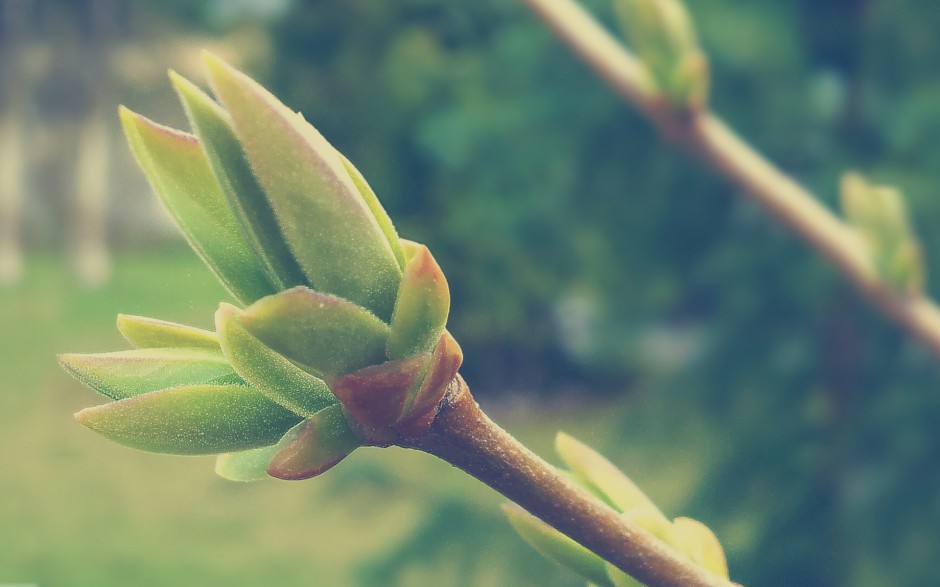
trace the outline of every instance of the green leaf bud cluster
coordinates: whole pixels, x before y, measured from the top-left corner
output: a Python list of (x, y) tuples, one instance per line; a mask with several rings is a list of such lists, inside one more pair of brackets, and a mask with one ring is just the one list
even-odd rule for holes
[(118, 316), (118, 329), (136, 349), (109, 353), (61, 355), (60, 362), (74, 376), (112, 401), (76, 413), (80, 423), (121, 444), (148, 451), (188, 455), (217, 454), (217, 473), (234, 480), (309, 478), (327, 470), (362, 444), (385, 445), (402, 436), (421, 436), (431, 425), (449, 382), (455, 377), (463, 356), (445, 327), (451, 301), (446, 279), (427, 247), (400, 238), (380, 202), (360, 172), (312, 126), (249, 77), (207, 53), (204, 62), (215, 98), (172, 71), (170, 77), (192, 126), (192, 134), (162, 126), (122, 107), (119, 115), (132, 151), (154, 190), (194, 250), (239, 303), (223, 303), (215, 315), (215, 331), (139, 316)]

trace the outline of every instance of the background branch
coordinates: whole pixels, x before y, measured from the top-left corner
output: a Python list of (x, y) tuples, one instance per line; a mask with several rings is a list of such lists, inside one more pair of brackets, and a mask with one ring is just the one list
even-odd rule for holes
[(810, 192), (789, 177), (740, 138), (718, 118), (706, 111), (678, 111), (661, 100), (650, 84), (648, 74), (640, 61), (573, 0), (522, 0), (579, 56), (613, 89), (652, 121), (664, 136), (706, 162), (774, 215), (832, 262), (871, 303), (924, 343), (936, 356), (940, 358), (940, 311), (934, 302), (923, 296), (908, 296), (897, 293), (886, 286), (870, 266), (866, 253), (853, 230), (819, 202)]

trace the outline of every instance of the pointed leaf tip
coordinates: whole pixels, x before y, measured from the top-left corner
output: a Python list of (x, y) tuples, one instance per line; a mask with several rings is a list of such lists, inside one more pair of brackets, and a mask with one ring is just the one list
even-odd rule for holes
[(109, 398), (118, 400), (171, 387), (209, 383), (230, 384), (243, 383), (219, 350), (192, 348), (149, 348), (96, 354), (70, 354), (60, 355), (60, 363), (72, 375), (81, 382)]
[(387, 348), (387, 353), (390, 359), (397, 359), (432, 350), (439, 340), (444, 330), (450, 307), (450, 295), (447, 282), (441, 269), (426, 246), (420, 245), (408, 261), (403, 275), (399, 292), (391, 322), (391, 328)]
[(178, 347), (201, 348), (219, 350), (219, 342), (215, 333), (208, 330), (147, 317), (122, 314), (117, 315), (117, 328), (124, 338), (136, 347), (143, 348), (168, 347)]
[(176, 222), (187, 241), (228, 290), (240, 301), (247, 303), (276, 291), (260, 267), (257, 257), (240, 232), (235, 219), (225, 200), (222, 190), (196, 137), (180, 131), (160, 125), (126, 109), (121, 109), (121, 118), (128, 141), (139, 164), (145, 173), (153, 189)]

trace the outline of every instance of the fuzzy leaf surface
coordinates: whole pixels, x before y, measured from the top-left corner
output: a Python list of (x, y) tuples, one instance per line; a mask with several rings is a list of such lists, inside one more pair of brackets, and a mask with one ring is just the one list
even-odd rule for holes
[(300, 420), (298, 416), (271, 401), (257, 391), (242, 385), (194, 385), (161, 390), (82, 410), (76, 414), (76, 419), (83, 425), (120, 444), (150, 452), (186, 455), (215, 454), (245, 450), (274, 444), (293, 426)]
[(122, 107), (120, 114), (125, 133), (138, 162), (146, 174), (151, 185), (192, 247), (230, 292), (241, 302), (248, 303), (277, 291), (265, 275), (252, 248), (243, 236), (197, 139), (193, 136), (155, 123), (144, 117)]
[(253, 80), (214, 57), (207, 55), (206, 62), (213, 88), (233, 120), (236, 131), (273, 209), (285, 238), (300, 266), (315, 289), (340, 296), (365, 307), (384, 320), (390, 319), (401, 276), (401, 269), (387, 238), (373, 213), (360, 194), (337, 152), (318, 131)]
[(59, 359), (64, 368), (81, 382), (109, 398), (118, 400), (172, 387), (208, 383), (224, 383), (233, 384), (242, 382), (220, 351), (194, 348), (150, 348), (95, 354), (62, 354)]
[(265, 194), (254, 175), (237, 137), (229, 115), (221, 106), (191, 82), (171, 71), (170, 77), (232, 212), (244, 234), (262, 263), (270, 280), (280, 289), (306, 284), (306, 279), (283, 238), (280, 228)]
[(217, 329), (225, 355), (242, 378), (275, 402), (304, 417), (311, 416), (329, 406), (338, 402), (324, 380), (308, 373), (263, 343), (246, 328), (236, 317), (243, 313), (233, 306), (224, 303), (216, 314)]
[(259, 481), (272, 478), (267, 474), (267, 468), (271, 460), (278, 450), (277, 444), (263, 447), (236, 452), (220, 454), (216, 459), (215, 470), (216, 474), (230, 481), (243, 482)]
[(310, 370), (315, 375), (336, 376), (385, 361), (385, 347), (389, 326), (363, 308), (346, 300), (302, 287), (298, 287), (260, 300), (245, 310), (237, 319), (255, 336), (268, 347)]

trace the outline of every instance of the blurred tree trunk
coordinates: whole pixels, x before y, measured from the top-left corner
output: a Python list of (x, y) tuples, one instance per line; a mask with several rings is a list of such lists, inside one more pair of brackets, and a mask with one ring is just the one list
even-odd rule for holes
[(90, 286), (100, 285), (110, 278), (110, 259), (107, 247), (108, 203), (111, 154), (110, 113), (111, 79), (110, 50), (115, 36), (117, 4), (115, 0), (86, 0), (84, 8), (85, 13), (83, 79), (88, 99), (86, 114), (80, 125), (77, 156), (74, 171), (74, 205), (70, 220), (72, 245), (76, 272), (83, 283)]
[(25, 146), (22, 117), (26, 100), (27, 85), (24, 81), (22, 59), (28, 11), (26, 0), (7, 0), (0, 3), (0, 284), (13, 284), (21, 279), (23, 270), (21, 232), (21, 216), (25, 187)]

